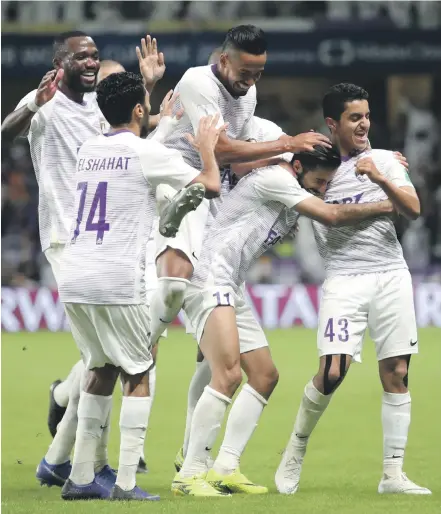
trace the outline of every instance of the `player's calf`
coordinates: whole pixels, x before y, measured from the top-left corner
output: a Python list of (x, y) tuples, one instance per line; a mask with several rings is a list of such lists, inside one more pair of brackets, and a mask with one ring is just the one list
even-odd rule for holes
[[(151, 326), (151, 345), (156, 345), (160, 337), (169, 324), (173, 322), (183, 305), (185, 292), (189, 282), (187, 278), (178, 277), (169, 275), (159, 275), (157, 288), (152, 297), (150, 306)], [(186, 263), (183, 268), (174, 271), (190, 277), (193, 269), (190, 263)], [(161, 257), (166, 257), (167, 251)], [(191, 271), (188, 269), (187, 264), (191, 267)]]
[(318, 374), (306, 386), (296, 418), (294, 428), (275, 476), (275, 480), (278, 491), (283, 494), (293, 494), (297, 492), (299, 485), (302, 466), (309, 439), (315, 427), (329, 404), (335, 390), (345, 377), (350, 364), (351, 357), (347, 355), (328, 355), (321, 357)]

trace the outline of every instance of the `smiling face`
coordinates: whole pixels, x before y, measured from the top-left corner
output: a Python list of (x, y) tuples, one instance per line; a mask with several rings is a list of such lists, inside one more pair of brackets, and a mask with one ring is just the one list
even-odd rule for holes
[(345, 102), (345, 109), (338, 121), (327, 119), (328, 126), (330, 126), (331, 132), (335, 137), (340, 148), (348, 154), (354, 150), (361, 151), (367, 147), (368, 141), (368, 135), (370, 127), (370, 117), (369, 104), (367, 100), (355, 100), (350, 102)]
[(319, 167), (311, 171), (304, 171), (300, 162), (295, 160), (293, 166), (297, 174), (299, 182), (304, 189), (318, 197), (323, 197), (330, 182), (334, 176), (336, 171), (325, 167)]
[(96, 46), (92, 38), (85, 36), (72, 37), (67, 39), (65, 44), (66, 50), (60, 58), (54, 60), (55, 67), (64, 69), (63, 83), (73, 91), (80, 93), (85, 93), (94, 91), (97, 81), (97, 75), (100, 68), (99, 54)]
[(242, 96), (246, 95), (249, 89), (258, 82), (265, 67), (267, 56), (265, 52), (260, 55), (256, 55), (233, 49), (221, 53), (219, 63), (219, 71), (231, 94), (235, 96)]

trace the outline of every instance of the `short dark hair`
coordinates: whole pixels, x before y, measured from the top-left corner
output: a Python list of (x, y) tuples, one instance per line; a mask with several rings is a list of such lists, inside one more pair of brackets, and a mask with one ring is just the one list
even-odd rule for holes
[(325, 118), (329, 117), (335, 120), (339, 120), (345, 109), (345, 103), (357, 100), (368, 100), (369, 96), (368, 92), (361, 87), (351, 83), (341, 83), (331, 87), (324, 96), (322, 103), (324, 119)]
[(119, 126), (130, 123), (132, 116), (132, 112), (136, 105), (145, 103), (146, 92), (142, 77), (138, 74), (130, 72), (112, 73), (99, 83), (96, 90), (97, 100), (98, 105), (105, 118), (112, 127)]
[(90, 37), (84, 32), (76, 30), (71, 30), (73, 31), (69, 31), (61, 33), (55, 37), (53, 45), (53, 54), (54, 58), (62, 58), (67, 51), (66, 43), (68, 39), (75, 37)]
[(261, 55), (267, 51), (267, 41), (263, 30), (253, 25), (240, 25), (230, 29), (227, 33), (222, 46), (222, 51), (232, 48), (254, 55)]
[(320, 145), (315, 145), (313, 151), (302, 152), (294, 155), (292, 163), (297, 159), (302, 164), (303, 172), (314, 171), (319, 168), (332, 171), (338, 168), (341, 163), (341, 157), (338, 149), (334, 145), (330, 148)]

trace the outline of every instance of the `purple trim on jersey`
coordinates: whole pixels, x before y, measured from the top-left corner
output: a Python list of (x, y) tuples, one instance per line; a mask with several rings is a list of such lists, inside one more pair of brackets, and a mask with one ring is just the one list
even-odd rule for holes
[(104, 136), (109, 137), (113, 136), (118, 135), (125, 132), (132, 133), (134, 136), (133, 132), (127, 129), (122, 129), (115, 131), (115, 132), (103, 134)]
[(347, 156), (341, 156), (341, 160), (342, 162), (346, 162), (353, 158), (354, 157), (349, 155)]

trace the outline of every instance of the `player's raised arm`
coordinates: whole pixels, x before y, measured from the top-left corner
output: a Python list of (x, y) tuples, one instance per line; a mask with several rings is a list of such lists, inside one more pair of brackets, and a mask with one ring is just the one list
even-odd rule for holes
[(199, 125), (196, 137), (188, 134), (188, 138), (193, 147), (198, 150), (201, 157), (203, 168), (201, 172), (191, 183), (202, 183), (205, 187), (207, 192), (211, 192), (210, 196), (206, 193), (207, 198), (219, 196), (221, 188), (220, 172), (215, 154), (215, 148), (220, 135), (226, 130), (227, 126), (226, 124), (219, 126), (219, 122), (220, 114), (214, 116), (208, 116), (201, 119)]
[(388, 171), (389, 177), (381, 173), (376, 166), (372, 158), (366, 157), (357, 161), (356, 170), (356, 174), (368, 176), (371, 181), (381, 187), (400, 214), (411, 220), (416, 220), (420, 215), (420, 201), (404, 167), (397, 162), (395, 160)]
[(165, 64), (164, 55), (162, 52), (158, 52), (157, 40), (148, 35), (146, 37), (141, 39), (141, 48), (136, 47), (136, 52), (138, 59), (140, 71), (143, 78), (146, 89), (151, 94), (156, 83), (163, 77), (166, 68)]
[(216, 151), (217, 160), (221, 163), (234, 163), (264, 159), (286, 153), (298, 153), (312, 150), (315, 145), (321, 145), (331, 147), (331, 143), (328, 137), (319, 133), (310, 132), (292, 136), (285, 136), (276, 141), (269, 142), (255, 143), (229, 139), (225, 133), (220, 136)]
[(35, 113), (46, 103), (53, 98), (64, 72), (61, 68), (59, 71), (53, 70), (46, 73), (41, 81), (35, 94), (31, 94), (24, 97), (15, 110), (6, 117), (1, 126), (1, 133), (3, 141), (12, 142), (18, 137), (26, 135), (28, 131)]

